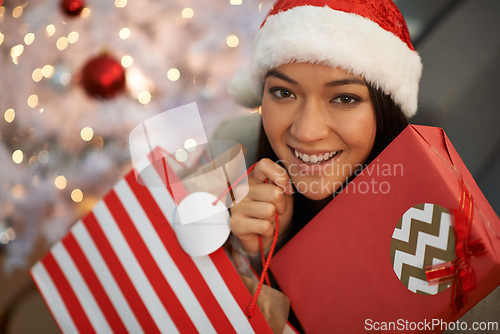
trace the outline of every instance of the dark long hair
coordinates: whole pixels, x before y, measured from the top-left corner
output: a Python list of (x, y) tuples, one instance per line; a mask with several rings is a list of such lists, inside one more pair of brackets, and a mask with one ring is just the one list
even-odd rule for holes
[(370, 96), (374, 107), (376, 122), (376, 133), (374, 145), (370, 154), (365, 164), (369, 164), (374, 159), (399, 135), (408, 124), (408, 120), (402, 111), (400, 107), (395, 104), (391, 97), (382, 92), (382, 90), (377, 89), (370, 85), (368, 85)]

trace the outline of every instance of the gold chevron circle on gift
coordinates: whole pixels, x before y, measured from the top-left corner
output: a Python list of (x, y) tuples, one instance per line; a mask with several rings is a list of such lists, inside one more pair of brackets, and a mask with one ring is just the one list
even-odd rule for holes
[(433, 295), (443, 291), (449, 287), (451, 283), (445, 283), (430, 285), (426, 280), (424, 267), (455, 260), (455, 239), (451, 223), (450, 213), (443, 207), (433, 204), (424, 203), (415, 206), (406, 211), (397, 224), (392, 237), (390, 251), (391, 262), (395, 273), (404, 285), (412, 292), (427, 295)]

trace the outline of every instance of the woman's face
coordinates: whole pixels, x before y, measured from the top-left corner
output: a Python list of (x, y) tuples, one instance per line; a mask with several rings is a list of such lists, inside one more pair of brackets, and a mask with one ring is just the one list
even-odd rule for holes
[(320, 200), (334, 193), (364, 163), (372, 150), (376, 131), (376, 124), (374, 110), (369, 91), (364, 79), (337, 68), (303, 63), (292, 63), (280, 66), (270, 71), (266, 77), (262, 105), (262, 116), (264, 128), (272, 148), (287, 170), (297, 190), (309, 199)]

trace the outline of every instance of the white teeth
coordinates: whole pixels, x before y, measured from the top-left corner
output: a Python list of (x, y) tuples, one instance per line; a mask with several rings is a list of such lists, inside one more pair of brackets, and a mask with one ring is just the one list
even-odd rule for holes
[(317, 155), (310, 155), (303, 153), (301, 153), (296, 150), (295, 149), (295, 153), (296, 157), (307, 163), (313, 163), (311, 164), (321, 163), (328, 160), (337, 154), (337, 151), (335, 151), (323, 154)]

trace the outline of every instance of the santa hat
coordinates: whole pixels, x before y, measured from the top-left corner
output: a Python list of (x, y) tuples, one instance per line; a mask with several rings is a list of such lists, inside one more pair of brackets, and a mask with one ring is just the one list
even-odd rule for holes
[(237, 73), (231, 82), (229, 91), (238, 103), (250, 108), (257, 107), (261, 104), (265, 76), (269, 70), (291, 62), (304, 62), (341, 68), (355, 75), (360, 75), (373, 86), (380, 89), (392, 98), (396, 105), (400, 106), (406, 116), (410, 117), (416, 113), (417, 107), (418, 86), (422, 70), (422, 64), (418, 53), (414, 50), (404, 18), (394, 3), (390, 0), (367, 1), (363, 0), (278, 0), (273, 7), (262, 24), (255, 40), (255, 52), (250, 67)]

